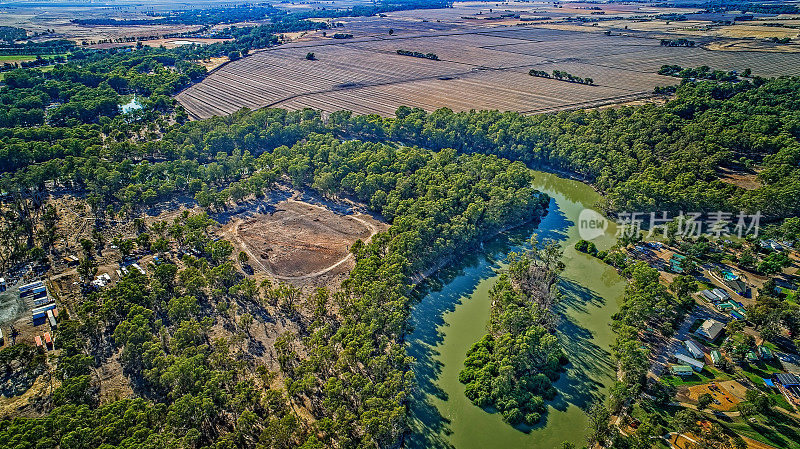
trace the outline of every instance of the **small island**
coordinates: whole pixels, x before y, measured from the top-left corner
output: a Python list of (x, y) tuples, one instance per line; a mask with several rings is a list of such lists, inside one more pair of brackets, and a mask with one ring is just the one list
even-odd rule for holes
[(561, 260), (562, 250), (555, 241), (547, 241), (541, 246), (534, 236), (531, 240), (531, 249), (523, 253), (510, 253), (509, 265), (501, 274), (500, 278), (490, 291), (491, 311), (487, 334), (469, 349), (459, 380), (466, 385), (465, 391), (468, 398), (481, 408), (498, 410), (510, 425), (535, 425), (546, 411), (544, 401), (553, 399), (558, 393), (551, 383), (559, 378), (562, 365), (567, 361), (554, 331), (557, 320), (552, 310), (559, 297), (555, 284), (563, 267)]

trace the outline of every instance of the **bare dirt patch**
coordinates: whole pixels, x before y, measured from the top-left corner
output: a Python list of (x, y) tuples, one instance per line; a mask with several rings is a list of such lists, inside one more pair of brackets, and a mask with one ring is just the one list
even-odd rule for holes
[(346, 273), (352, 268), (354, 260), (348, 250), (356, 240), (366, 241), (387, 226), (371, 216), (363, 213), (336, 211), (328, 207), (294, 199), (286, 199), (266, 208), (254, 215), (240, 219), (233, 219), (222, 232), (249, 255), (255, 268), (265, 272), (271, 277), (280, 281), (296, 281), (300, 283), (324, 276)]
[(754, 190), (761, 187), (761, 182), (759, 181), (756, 173), (747, 173), (739, 172), (723, 168), (720, 180), (727, 183), (732, 184), (747, 190)]

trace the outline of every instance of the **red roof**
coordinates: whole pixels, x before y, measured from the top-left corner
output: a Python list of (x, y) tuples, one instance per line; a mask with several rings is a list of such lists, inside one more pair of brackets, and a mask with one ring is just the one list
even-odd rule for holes
[(47, 344), (52, 344), (52, 340), (49, 332), (45, 332), (44, 335), (44, 339)]
[(42, 341), (39, 335), (35, 336), (35, 339), (34, 339), (37, 346), (42, 346)]

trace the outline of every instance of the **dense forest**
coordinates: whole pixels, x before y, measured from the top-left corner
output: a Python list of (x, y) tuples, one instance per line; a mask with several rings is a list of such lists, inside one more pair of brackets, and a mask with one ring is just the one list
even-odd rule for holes
[[(539, 217), (550, 200), (533, 189), (530, 167), (564, 171), (590, 181), (604, 193), (606, 210), (760, 210), (775, 220), (800, 213), (800, 79), (683, 82), (667, 104), (532, 116), (492, 111), (458, 113), (400, 108), (392, 118), (335, 113), (324, 120), (319, 112), (269, 109), (192, 122), (170, 96), (206, 73), (193, 61), (214, 50), (192, 47), (78, 53), (52, 70), (20, 69), (9, 72), (0, 93), (0, 213), (0, 263), (5, 270), (33, 260), (47, 265), (57, 238), (55, 212), (45, 201), (74, 195), (86, 200), (100, 226), (111, 219), (134, 221), (143, 209), (176, 197), (190, 198), (210, 212), (223, 211), (236, 203), (262, 197), (277, 182), (360, 201), (391, 223), (390, 229), (352, 247), (357, 264), (339, 290), (304, 297), (286, 286), (256, 285), (234, 267), (229, 246), (208, 237), (213, 224), (205, 215), (183, 216), (174, 223), (175, 232), (142, 228), (134, 244), (156, 253), (173, 244), (199, 254), (159, 265), (148, 276), (134, 272), (109, 290), (84, 296), (74, 314), (58, 328), (56, 339), (62, 351), (55, 362), (60, 386), (54, 391), (51, 410), (40, 418), (5, 418), (0, 427), (0, 444), (4, 447), (391, 447), (407, 432), (407, 400), (414, 383), (404, 345), (414, 280), (457, 253), (506, 228)], [(557, 376), (560, 350), (550, 337), (548, 307), (522, 308), (536, 296), (520, 284), (527, 277), (512, 269), (493, 292), (497, 299), (488, 337), (475, 348), (464, 376), (471, 399), (504, 408), (510, 422), (536, 422), (539, 398), (553, 397), (549, 382)], [(669, 292), (659, 284), (655, 270), (639, 265), (625, 268), (631, 282), (614, 326), (620, 336), (613, 350), (625, 369), (611, 396), (621, 405), (643, 387), (642, 330), (668, 336), (688, 303), (689, 281), (679, 278)], [(235, 351), (235, 344), (211, 338), (210, 327), (220, 324), (233, 301), (248, 309), (268, 306), (295, 321), (298, 329), (278, 341), (280, 374), (272, 373)], [(117, 351), (140, 399), (99, 404), (90, 372)], [(505, 352), (515, 356), (527, 342), (535, 342), (542, 357), (535, 366), (523, 366), (520, 356), (496, 372), (485, 361)], [(267, 28), (243, 31), (224, 50), (272, 44), (275, 37)], [(500, 389), (473, 381), (510, 373), (507, 367), (522, 375)], [(731, 171), (752, 177), (759, 186), (749, 190), (720, 178)], [(80, 262), (84, 282), (93, 274), (95, 253), (89, 241)], [(135, 94), (143, 109), (124, 115), (119, 107)], [(537, 266), (536, 257), (525, 256), (514, 267)], [(248, 323), (227, 323), (246, 336)], [(775, 228), (798, 232), (789, 220)], [(535, 406), (513, 407), (526, 397)], [(1, 352), (0, 360), (25, 356)]]
[(464, 384), (467, 397), (478, 406), (499, 411), (506, 422), (513, 425), (524, 424), (529, 426), (538, 423), (546, 410), (544, 401), (553, 399), (557, 392), (551, 383), (558, 379), (561, 366), (566, 360), (554, 331), (557, 318), (552, 310), (559, 297), (556, 284), (558, 274), (563, 267), (561, 250), (556, 242), (545, 242), (541, 246), (534, 236), (531, 242), (531, 249), (522, 254), (510, 253), (508, 262), (509, 266), (501, 273), (500, 278), (490, 291), (491, 309), (487, 334), (469, 349), (459, 379)]

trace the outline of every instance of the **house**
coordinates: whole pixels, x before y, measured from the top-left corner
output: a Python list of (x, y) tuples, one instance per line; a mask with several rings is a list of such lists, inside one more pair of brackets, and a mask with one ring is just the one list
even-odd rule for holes
[(686, 377), (691, 376), (695, 373), (691, 366), (685, 365), (672, 365), (670, 368), (672, 374), (677, 376)]
[(756, 363), (760, 361), (760, 359), (758, 355), (755, 351), (749, 351), (746, 355), (745, 357), (748, 362), (752, 363)]
[(699, 359), (703, 359), (704, 355), (702, 350), (698, 344), (690, 340), (685, 340), (684, 344), (689, 352), (694, 358)]
[(0, 292), (3, 292), (7, 290), (7, 284), (5, 278), (0, 277)]
[(758, 354), (761, 360), (771, 360), (773, 357), (772, 353), (770, 349), (763, 345), (759, 345), (757, 348), (758, 352)]
[(723, 362), (723, 358), (721, 352), (718, 350), (712, 350), (710, 354), (711, 360), (713, 365), (718, 366), (722, 364)]
[(677, 351), (674, 355), (675, 359), (679, 362), (692, 367), (695, 371), (700, 372), (702, 371), (705, 365), (704, 363), (693, 358), (687, 355), (683, 354)]
[(51, 336), (49, 332), (45, 332), (44, 335), (44, 341), (47, 347), (50, 348), (52, 347), (53, 343)]
[(699, 336), (711, 342), (715, 341), (724, 330), (725, 326), (722, 322), (712, 319), (708, 319), (702, 323), (702, 324), (694, 333)]
[(42, 340), (40, 336), (38, 335), (36, 336), (35, 336), (34, 340), (37, 347), (42, 347)]
[(778, 278), (774, 279), (775, 285), (774, 290), (776, 294), (781, 295), (787, 295), (792, 293), (797, 290), (797, 286), (794, 284), (785, 280)]

